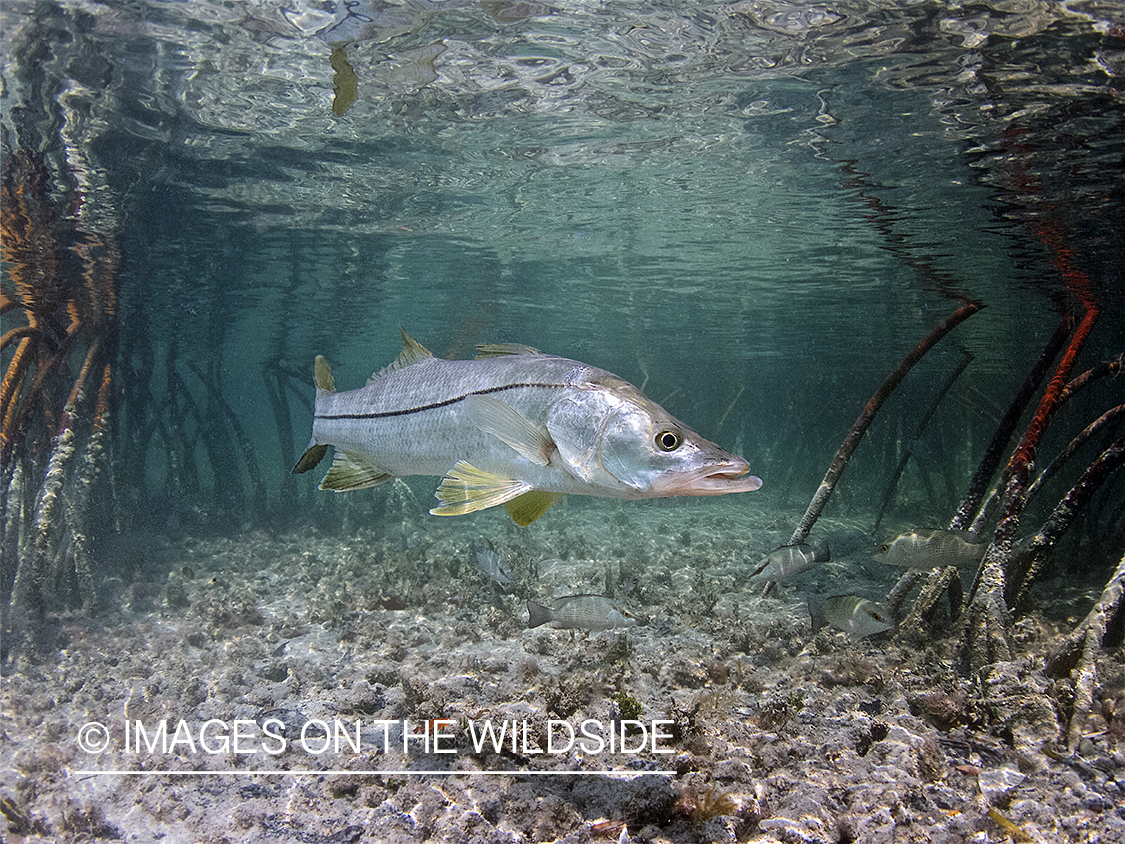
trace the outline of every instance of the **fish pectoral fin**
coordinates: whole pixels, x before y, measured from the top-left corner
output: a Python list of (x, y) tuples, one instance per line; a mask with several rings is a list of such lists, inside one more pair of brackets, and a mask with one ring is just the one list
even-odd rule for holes
[(480, 429), (495, 436), (522, 456), (540, 466), (548, 465), (550, 456), (557, 448), (546, 428), (533, 422), (504, 402), (491, 396), (469, 395), (464, 398), (463, 405), (473, 423)]
[(517, 525), (524, 527), (535, 521), (563, 497), (562, 493), (539, 490), (533, 490), (508, 501), (504, 505), (505, 509)]
[(390, 479), (392, 475), (374, 466), (362, 456), (352, 452), (337, 450), (332, 465), (319, 486), (321, 490), (348, 491), (376, 486)]
[(461, 515), (497, 506), (531, 491), (531, 487), (522, 481), (497, 475), (477, 468), (464, 461), (459, 461), (442, 481), (434, 494), (443, 504), (428, 511), (434, 515)]
[(298, 474), (306, 472), (315, 467), (323, 458), (328, 449), (328, 445), (312, 445), (306, 450), (292, 470), (292, 474)]

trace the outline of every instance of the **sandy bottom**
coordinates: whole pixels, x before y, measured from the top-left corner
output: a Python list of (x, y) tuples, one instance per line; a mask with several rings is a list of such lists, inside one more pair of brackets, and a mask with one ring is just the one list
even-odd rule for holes
[[(761, 555), (789, 539), (793, 515), (758, 511), (741, 498), (624, 504), (564, 501), (528, 530), (514, 527), (499, 510), (457, 520), (420, 516), (402, 484), (378, 532), (357, 528), (344, 541), (311, 531), (217, 539), (140, 537), (119, 551), (137, 576), (106, 584), (111, 613), (57, 619), (58, 650), (16, 661), (3, 676), (0, 802), (6, 841), (317, 842), (729, 841), (796, 842), (1125, 842), (1125, 669), (1121, 647), (1103, 653), (1096, 712), (1076, 755), (1054, 753), (1067, 686), (1043, 674), (1044, 656), (1092, 603), (1093, 592), (1061, 588), (1014, 627), (1016, 657), (968, 679), (957, 674), (953, 638), (911, 647), (886, 633), (856, 642), (831, 629), (812, 635), (804, 597), (845, 593), (880, 600), (900, 574), (869, 560), (869, 523), (823, 518), (812, 537), (832, 544), (833, 560), (765, 597), (745, 577)], [(548, 599), (558, 590), (611, 594), (645, 623), (602, 635), (527, 627), (527, 598)], [(511, 582), (502, 586), (477, 568), (476, 550), (493, 548), (512, 566)]]

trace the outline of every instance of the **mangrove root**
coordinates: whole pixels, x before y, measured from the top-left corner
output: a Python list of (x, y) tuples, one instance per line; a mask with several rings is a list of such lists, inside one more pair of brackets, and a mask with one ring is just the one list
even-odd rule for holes
[(867, 403), (846, 437), (788, 544), (798, 544), (807, 538), (849, 462), (853, 453), (881, 407), (917, 362), (939, 341), (955, 327), (982, 307), (978, 303), (968, 302), (948, 317), (910, 351)]
[(1119, 637), (1125, 618), (1125, 557), (1123, 557), (1094, 607), (1067, 638), (1048, 664), (1048, 672), (1057, 676), (1072, 675), (1074, 684), (1073, 705), (1067, 729), (1067, 747), (1075, 749), (1083, 733), (1083, 725), (1092, 708), (1097, 675), (1097, 656), (1113, 630)]

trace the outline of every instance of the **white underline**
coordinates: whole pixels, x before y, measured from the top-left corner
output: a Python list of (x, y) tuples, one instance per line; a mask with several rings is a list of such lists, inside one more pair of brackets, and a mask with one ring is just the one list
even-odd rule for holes
[(157, 776), (170, 775), (193, 776), (318, 776), (333, 775), (396, 776), (418, 776), (425, 775), (448, 776), (603, 776), (614, 777), (656, 775), (674, 776), (676, 772), (672, 770), (639, 771), (633, 770), (515, 770), (300, 770), (296, 771), (278, 770), (255, 770), (233, 771), (211, 770), (77, 770), (72, 773), (77, 776)]

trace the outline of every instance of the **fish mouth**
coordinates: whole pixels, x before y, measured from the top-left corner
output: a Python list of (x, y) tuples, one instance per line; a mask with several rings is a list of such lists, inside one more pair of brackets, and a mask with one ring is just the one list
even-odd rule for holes
[(669, 480), (664, 494), (685, 496), (696, 495), (717, 495), (758, 490), (762, 485), (762, 480), (756, 476), (749, 474), (749, 464), (744, 461), (733, 461), (717, 464), (710, 464), (694, 471), (678, 474)]

